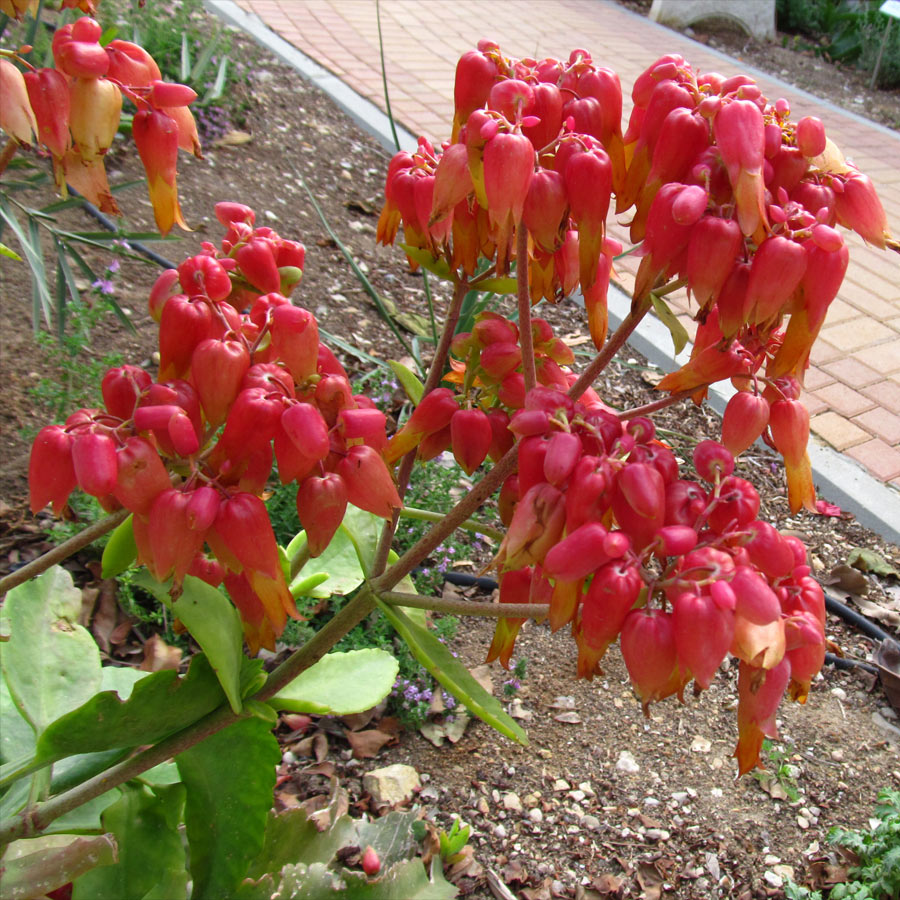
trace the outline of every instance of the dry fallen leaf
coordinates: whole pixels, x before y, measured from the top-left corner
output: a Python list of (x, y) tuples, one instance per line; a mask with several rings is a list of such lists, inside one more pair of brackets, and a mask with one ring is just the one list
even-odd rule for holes
[(824, 580), (823, 584), (836, 586), (842, 590), (855, 595), (865, 594), (869, 589), (869, 582), (864, 574), (848, 565), (836, 565)]
[(393, 739), (394, 735), (382, 731), (376, 728), (355, 732), (345, 730), (344, 735), (350, 745), (355, 759), (374, 758), (383, 746)]
[(642, 900), (658, 900), (661, 896), (664, 879), (661, 873), (655, 864), (647, 861), (639, 861), (637, 864), (637, 879), (643, 891)]
[(566, 711), (553, 716), (554, 721), (560, 722), (566, 724), (581, 724), (583, 720), (581, 718), (575, 711)]
[(159, 635), (155, 634), (147, 640), (144, 646), (144, 658), (139, 668), (141, 671), (154, 672), (169, 669), (179, 669), (182, 653), (180, 648), (168, 645)]
[(237, 130), (233, 130), (228, 132), (218, 139), (213, 142), (213, 147), (225, 147), (246, 145), (252, 141), (252, 134)]

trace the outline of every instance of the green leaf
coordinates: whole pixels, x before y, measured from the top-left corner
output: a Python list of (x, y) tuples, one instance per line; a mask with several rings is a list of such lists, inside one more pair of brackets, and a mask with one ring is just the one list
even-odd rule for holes
[(102, 668), (101, 690), (106, 691), (111, 690), (116, 691), (120, 699), (124, 701), (129, 699), (134, 686), (137, 682), (150, 675), (148, 672), (128, 667), (116, 666), (106, 666)]
[(424, 393), (424, 385), (418, 377), (407, 367), (397, 361), (389, 360), (388, 364), (400, 383), (410, 400), (416, 405), (420, 403)]
[(204, 48), (190, 72), (189, 82), (193, 84), (199, 84), (202, 80), (206, 70), (220, 41), (220, 37), (218, 34), (214, 39), (209, 41)]
[(669, 329), (673, 342), (675, 355), (679, 354), (689, 341), (689, 336), (686, 330), (672, 310), (661, 297), (651, 293), (651, 301), (655, 312), (658, 318)]
[(232, 896), (252, 861), (262, 848), (267, 815), (272, 803), (272, 793), (275, 782), (275, 767), (281, 759), (279, 745), (266, 724), (257, 718), (240, 720), (175, 758), (187, 792), (185, 822), (190, 854), (190, 870), (193, 881), (192, 900)]
[(0, 673), (0, 763), (5, 764), (20, 760), (27, 760), (33, 755), (36, 741), (35, 731), (22, 715), (14, 703), (7, 687), (5, 679)]
[(851, 550), (847, 560), (848, 565), (863, 572), (869, 572), (884, 577), (900, 578), (900, 571), (894, 567), (881, 555), (875, 551), (865, 548), (856, 547)]
[[(182, 785), (149, 788), (143, 785), (126, 784), (122, 786), (122, 796), (102, 816), (104, 827), (114, 835), (118, 848), (118, 861), (115, 865), (91, 870), (76, 880), (73, 886), (73, 900), (121, 900), (125, 898), (142, 898), (157, 884), (164, 873), (181, 873), (181, 897), (185, 897), (187, 877), (184, 849), (178, 829), (186, 791)], [(172, 893), (172, 900), (180, 895)]]
[(101, 560), (101, 574), (103, 579), (115, 577), (128, 569), (135, 562), (137, 555), (137, 547), (133, 530), (133, 515), (129, 515), (111, 534), (104, 548)]
[(370, 572), (374, 561), (374, 557), (384, 522), (381, 518), (348, 503), (346, 514), (341, 527), (346, 531), (352, 541), (364, 572)]
[(61, 887), (94, 867), (111, 865), (116, 860), (116, 845), (112, 835), (107, 834), (90, 838), (69, 834), (60, 834), (14, 841), (7, 847), (0, 861), (0, 869), (3, 873), (3, 897), (7, 900), (25, 900), (42, 896)]
[(432, 273), (443, 280), (454, 280), (455, 273), (452, 272), (448, 263), (443, 259), (436, 259), (428, 249), (417, 248), (410, 245), (401, 243), (400, 247), (407, 255), (411, 259), (423, 268)]
[(122, 701), (114, 691), (105, 691), (94, 696), (86, 703), (49, 725), (37, 742), (37, 762), (50, 762), (72, 755), (154, 743), (172, 732), (186, 727), (220, 706), (225, 699), (218, 680), (205, 655), (197, 654), (192, 659), (187, 674), (181, 678), (171, 669), (151, 674), (135, 683), (128, 700)]
[(374, 880), (370, 880), (362, 873), (344, 869), (341, 873), (345, 886), (341, 896), (346, 900), (451, 900), (458, 895), (457, 888), (445, 879), (440, 856), (432, 857), (430, 877), (421, 859), (417, 858), (403, 861), (393, 866)]
[(240, 677), (243, 658), (242, 649), (243, 634), (238, 611), (224, 594), (201, 579), (191, 576), (185, 576), (181, 595), (173, 603), (169, 595), (170, 584), (157, 582), (146, 572), (140, 572), (134, 578), (135, 583), (145, 588), (171, 608), (200, 646), (216, 673), (234, 712), (239, 713), (241, 709)]
[(416, 659), (447, 690), (467, 706), (469, 710), (500, 733), (527, 747), (528, 741), (526, 733), (503, 709), (499, 701), (485, 690), (469, 672), (431, 632), (415, 623), (401, 610), (386, 604), (376, 598), (378, 606), (407, 644)]
[[(364, 574), (361, 568), (354, 545), (346, 529), (340, 526), (325, 551), (318, 557), (310, 559), (289, 586), (293, 597), (306, 596), (316, 598), (326, 598), (336, 594), (344, 595), (350, 593), (364, 581)], [(287, 548), (289, 558), (295, 557), (306, 545), (305, 532), (301, 532)]]
[(517, 279), (508, 277), (493, 277), (477, 283), (478, 290), (482, 292), (490, 292), (496, 294), (515, 294), (517, 291)]
[(221, 98), (223, 94), (226, 80), (228, 62), (229, 60), (228, 56), (223, 56), (219, 63), (215, 80), (205, 94), (200, 105), (206, 105)]
[(181, 52), (180, 61), (179, 80), (183, 83), (187, 82), (190, 78), (191, 68), (190, 50), (188, 42), (187, 34), (183, 33), (181, 39)]
[(21, 262), (23, 258), (20, 256), (11, 249), (1, 242), (0, 243), (0, 256), (12, 259)]
[(42, 250), (39, 239), (35, 244), (26, 235), (15, 214), (4, 196), (0, 193), (0, 216), (12, 230), (19, 242), (26, 259), (32, 271), (32, 284), (34, 300), (33, 316), (35, 327), (40, 310), (43, 309), (48, 315), (51, 304), (49, 293), (46, 282)]
[(407, 811), (393, 811), (371, 822), (360, 818), (357, 823), (358, 838), (356, 842), (362, 848), (370, 846), (375, 850), (382, 865), (386, 869), (401, 861), (415, 857), (417, 848), (413, 830), (414, 823), (420, 819), (420, 810), (414, 809)]
[(10, 639), (2, 647), (0, 662), (9, 692), (16, 706), (39, 734), (52, 722), (89, 699), (100, 687), (101, 667), (99, 650), (89, 632), (77, 623), (81, 608), (81, 592), (74, 587), (71, 576), (65, 569), (55, 566), (36, 578), (11, 590), (5, 600), (4, 615), (9, 621)]
[(391, 690), (399, 668), (397, 660), (385, 650), (369, 648), (355, 651), (329, 653), (283, 688), (270, 702), (276, 709), (324, 715), (346, 715), (361, 712), (377, 705)]
[(259, 854), (248, 869), (247, 877), (256, 880), (264, 878), (268, 874), (276, 874), (287, 864), (303, 863), (308, 864), (318, 861), (330, 862), (341, 848), (356, 843), (356, 823), (347, 815), (340, 816), (326, 831), (320, 831), (302, 808), (293, 808), (277, 814), (270, 810), (268, 815), (263, 846)]

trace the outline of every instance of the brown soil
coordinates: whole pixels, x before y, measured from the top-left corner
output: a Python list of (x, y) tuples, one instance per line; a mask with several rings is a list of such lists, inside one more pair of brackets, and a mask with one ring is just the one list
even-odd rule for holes
[[(371, 768), (403, 760), (430, 776), (419, 799), (428, 815), (444, 826), (455, 813), (472, 825), (476, 861), (495, 872), (521, 897), (782, 897), (779, 879), (790, 870), (803, 881), (815, 860), (827, 856), (825, 837), (830, 826), (865, 827), (878, 788), (900, 786), (896, 717), (871, 676), (825, 669), (805, 707), (787, 706), (782, 710), (780, 751), (792, 769), (782, 771), (782, 783), (764, 790), (756, 777), (734, 780), (736, 669), (726, 667), (708, 693), (681, 706), (669, 701), (642, 718), (617, 652), (611, 651), (605, 676), (590, 683), (573, 679), (575, 648), (569, 636), (531, 625), (520, 636), (515, 655), (528, 659), (528, 675), (517, 697), (532, 744), (524, 750), (474, 722), (458, 743), (437, 749), (416, 733), (408, 733), (373, 760), (356, 761), (338, 740), (329, 752), (352, 795), (365, 807), (360, 774)], [(271, 58), (238, 38), (238, 52), (256, 61), (246, 88), (248, 143), (210, 146), (203, 161), (181, 160), (180, 183), (183, 213), (196, 232), (155, 247), (174, 262), (193, 252), (200, 240), (218, 241), (221, 231), (211, 214), (213, 202), (228, 199), (248, 203), (283, 236), (304, 240), (308, 262), (298, 299), (316, 313), (322, 328), (374, 356), (393, 359), (403, 355), (321, 222), (302, 184), (306, 183), (333, 228), (380, 292), (404, 311), (426, 314), (422, 278), (408, 274), (399, 250), (376, 248), (373, 235), (388, 156), (317, 91)], [(48, 420), (29, 392), (39, 376), (54, 373), (34, 344), (28, 322), (30, 289), (25, 268), (4, 262), (0, 324), (0, 379), (4, 385), (0, 445), (4, 463), (0, 488), (0, 571), (19, 565), (47, 545), (25, 504), (28, 436)], [(898, 567), (899, 553), (851, 519), (788, 515), (780, 468), (772, 457), (755, 453), (741, 463), (763, 495), (765, 517), (807, 539), (815, 573), (826, 577), (856, 547), (872, 548)], [(146, 313), (146, 295), (159, 269), (125, 260), (116, 281), (116, 298), (129, 312), (137, 331), (131, 335), (111, 319), (96, 330), (90, 353), (118, 349), (127, 360), (152, 366), (156, 329)], [(636, 356), (603, 376), (597, 388), (612, 404), (626, 406), (646, 401), (653, 373)], [(717, 431), (713, 414), (692, 407), (670, 411), (659, 420), (681, 457), (689, 458), (692, 441)], [(469, 665), (482, 663), (493, 630), (489, 621), (467, 622), (452, 646)], [(129, 229), (151, 229), (148, 201), (138, 186), (120, 195)], [(865, 659), (873, 644), (831, 618), (827, 634), (851, 656)], [(561, 336), (585, 332), (574, 303), (541, 310)], [(898, 603), (896, 582), (870, 575), (861, 577), (871, 600), (887, 609)], [(126, 181), (139, 174), (134, 152), (125, 145), (110, 158), (113, 181)], [(316, 785), (289, 756), (283, 769), (300, 793)], [(460, 888), (474, 897), (490, 897), (483, 874), (460, 879)], [(97, 226), (82, 213), (69, 211), (59, 218), (69, 228), (92, 231)], [(630, 775), (615, 766), (623, 752), (631, 753), (639, 770)], [(559, 697), (571, 697), (569, 721), (559, 721)], [(112, 257), (94, 253), (91, 260), (101, 271)], [(447, 293), (431, 280), (439, 310)], [(366, 367), (341, 352), (348, 365), (362, 372)], [(505, 676), (494, 670), (495, 691)]]

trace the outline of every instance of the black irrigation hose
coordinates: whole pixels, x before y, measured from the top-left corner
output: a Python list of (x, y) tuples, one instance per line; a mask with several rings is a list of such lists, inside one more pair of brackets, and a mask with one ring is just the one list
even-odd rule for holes
[(875, 623), (851, 608), (824, 589), (826, 609), (854, 626), (868, 636), (878, 641), (884, 641), (890, 639), (889, 635)]
[[(68, 191), (74, 197), (81, 200), (83, 209), (98, 221), (103, 228), (116, 234), (119, 230), (116, 224), (93, 204), (81, 195), (74, 189), (69, 186)], [(164, 268), (171, 269), (177, 268), (176, 264), (155, 252), (141, 242), (128, 240), (128, 245), (137, 252)]]
[(492, 591), (498, 588), (498, 582), (492, 578), (456, 572), (446, 572), (444, 579), (445, 581), (458, 586), (467, 587), (475, 586), (483, 590)]
[(837, 669), (844, 670), (861, 669), (871, 674), (875, 675), (879, 675), (879, 669), (874, 665), (864, 661), (851, 658), (838, 656), (831, 653), (825, 653), (825, 662), (833, 666)]

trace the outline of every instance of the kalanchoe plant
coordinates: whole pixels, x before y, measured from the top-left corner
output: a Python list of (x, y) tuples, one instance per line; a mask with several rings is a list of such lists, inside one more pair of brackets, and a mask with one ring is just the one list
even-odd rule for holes
[[(415, 154), (398, 153), (389, 166), (378, 239), (393, 243), (402, 224), (408, 259), (453, 282), (453, 295), (425, 384), (406, 371), (401, 379), (417, 406), (403, 427), (388, 438), (385, 416), (366, 395), (354, 394), (341, 364), (320, 340), (315, 316), (289, 299), (303, 272), (304, 247), (256, 224), (252, 209), (235, 202), (215, 206), (225, 237), (160, 276), (150, 295), (150, 311), (161, 327), (159, 376), (130, 365), (111, 370), (103, 380), (104, 409), (82, 409), (38, 434), (31, 460), (31, 509), (63, 508), (76, 486), (97, 498), (119, 528), (103, 563), (110, 574), (137, 560), (153, 577), (142, 582), (172, 608), (209, 657), (228, 703), (166, 736), (135, 741), (145, 748), (113, 770), (36, 804), (34, 795), (0, 826), (4, 840), (43, 829), (64, 813), (237, 723), (276, 707), (318, 713), (305, 691), (325, 678), (306, 671), (377, 606), (439, 685), (504, 734), (525, 741), (523, 732), (411, 612), (414, 607), (499, 618), (488, 656), (509, 667), (518, 630), (529, 615), (573, 631), (577, 675), (593, 678), (609, 646), (619, 639), (635, 693), (643, 705), (707, 686), (729, 653), (739, 660), (738, 772), (755, 767), (784, 693), (803, 703), (825, 656), (824, 601), (800, 541), (759, 520), (760, 499), (753, 485), (734, 474), (734, 457), (762, 435), (785, 456), (791, 509), (816, 508), (806, 446), (809, 419), (798, 399), (810, 348), (846, 268), (847, 250), (836, 224), (852, 227), (871, 243), (896, 249), (870, 181), (842, 159), (816, 120), (791, 121), (786, 101), (769, 102), (750, 78), (697, 73), (678, 55), (660, 58), (636, 81), (629, 127), (621, 133), (622, 94), (617, 76), (578, 49), (566, 60), (509, 59), (485, 41), (458, 63), (452, 141), (439, 151), (422, 138)], [(682, 283), (697, 301), (700, 327), (690, 362), (658, 385), (664, 397), (624, 412), (610, 408), (591, 386), (645, 314)], [(458, 527), (487, 532), (469, 519), (495, 492), (505, 532), (494, 562), (500, 577), (498, 605), (418, 597), (406, 577)], [(323, 628), (264, 681), (243, 678), (218, 624), (239, 619), (250, 652), (273, 648), (300, 596), (323, 588), (332, 575), (315, 560), (338, 561), (344, 605)], [(412, 469), (448, 449), (469, 476), (492, 463), (480, 481), (399, 559), (390, 549)], [(697, 479), (686, 478), (648, 416), (687, 397), (701, 401), (711, 383), (735, 380), (741, 398), (725, 414), (723, 441), (703, 440), (693, 453)], [(634, 208), (631, 237), (643, 252), (631, 313), (613, 335), (607, 335), (606, 295), (618, 244), (605, 233), (612, 206), (620, 213)], [(531, 307), (572, 293), (581, 287), (596, 355), (579, 376), (572, 353)], [(301, 535), (279, 549), (262, 499), (275, 464), (281, 483), (296, 482)], [(476, 289), (517, 294), (516, 322), (499, 312), (481, 312), (469, 333), (455, 333), (463, 298)], [(203, 882), (206, 845), (191, 846), (194, 886)], [(40, 754), (6, 776), (12, 782), (47, 765)], [(191, 779), (186, 776), (188, 840), (196, 833)], [(1, 591), (50, 563), (40, 563), (0, 584)], [(396, 668), (384, 680), (383, 697), (391, 690)], [(247, 872), (234, 865), (232, 887)]]

